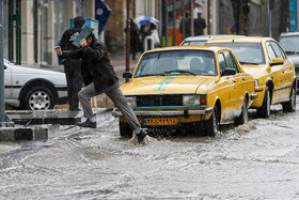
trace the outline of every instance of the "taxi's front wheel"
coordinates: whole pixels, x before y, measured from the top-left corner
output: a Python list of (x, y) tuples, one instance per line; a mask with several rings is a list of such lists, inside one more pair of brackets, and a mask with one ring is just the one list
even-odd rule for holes
[(294, 86), (291, 91), (290, 98), (291, 99), (287, 102), (282, 104), (283, 108), (283, 111), (286, 112), (294, 112), (296, 109), (296, 91), (295, 86)]
[(220, 111), (221, 113), (219, 106), (216, 105), (214, 108), (211, 116), (210, 119), (205, 122), (206, 127), (206, 131), (207, 135), (211, 137), (215, 137), (220, 136)]
[(266, 87), (265, 94), (262, 107), (257, 110), (258, 117), (259, 116), (263, 118), (269, 118), (270, 116), (271, 99), (271, 95), (269, 89), (267, 88)]

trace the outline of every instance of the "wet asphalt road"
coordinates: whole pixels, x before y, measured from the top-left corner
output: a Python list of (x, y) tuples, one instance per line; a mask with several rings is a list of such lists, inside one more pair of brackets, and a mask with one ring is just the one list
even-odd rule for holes
[(216, 199), (235, 199), (258, 200), (271, 199), (284, 200), (299, 199), (299, 112), (286, 114), (279, 111), (280, 106), (274, 108), (271, 118), (267, 120), (254, 118), (248, 124), (236, 128), (232, 127), (225, 127), (221, 138), (193, 137), (186, 137), (166, 138), (159, 140), (151, 139), (146, 146), (136, 146), (119, 137), (117, 121), (109, 115), (99, 116), (98, 121), (102, 123), (97, 130), (51, 126), (49, 140), (44, 142), (0, 143), (0, 199), (39, 199), (46, 200), (81, 199), (85, 200), (98, 199), (201, 199), (205, 200)]

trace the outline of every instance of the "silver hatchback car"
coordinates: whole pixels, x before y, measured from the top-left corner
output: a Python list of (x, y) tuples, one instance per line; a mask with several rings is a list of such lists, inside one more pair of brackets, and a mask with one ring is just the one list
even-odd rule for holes
[(42, 110), (49, 109), (53, 108), (56, 103), (61, 102), (65, 102), (67, 95), (67, 87), (65, 75), (64, 73), (54, 71), (46, 70), (35, 68), (16, 65), (4, 59), (4, 70), (5, 88), (4, 92), (5, 99), (5, 103), (10, 106), (17, 107), (27, 110)]

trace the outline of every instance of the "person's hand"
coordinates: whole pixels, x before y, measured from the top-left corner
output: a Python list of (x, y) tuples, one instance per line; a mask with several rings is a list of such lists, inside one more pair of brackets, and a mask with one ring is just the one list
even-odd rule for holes
[(80, 46), (83, 47), (87, 46), (88, 44), (86, 39), (82, 39), (80, 42)]
[(55, 51), (58, 56), (62, 55), (62, 50), (60, 46), (56, 46), (55, 49)]

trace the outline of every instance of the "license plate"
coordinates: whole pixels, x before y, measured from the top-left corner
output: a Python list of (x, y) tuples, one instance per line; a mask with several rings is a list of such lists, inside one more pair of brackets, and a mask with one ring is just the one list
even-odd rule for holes
[(144, 121), (144, 125), (153, 126), (161, 126), (176, 125), (178, 122), (176, 118), (145, 118)]

